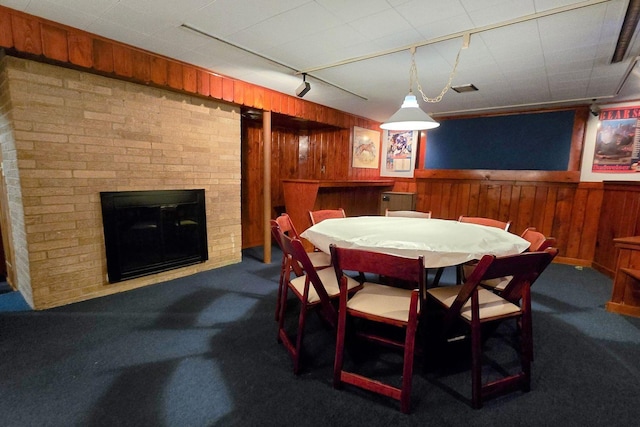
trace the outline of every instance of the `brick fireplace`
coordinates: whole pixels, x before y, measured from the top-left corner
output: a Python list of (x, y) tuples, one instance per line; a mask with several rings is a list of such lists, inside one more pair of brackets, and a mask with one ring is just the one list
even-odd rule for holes
[[(34, 308), (43, 309), (144, 286), (238, 262), (241, 258), (241, 182), (240, 113), (238, 107), (215, 101), (5, 55), (0, 61), (0, 131), (1, 157), (8, 204), (1, 207), (10, 224), (9, 240), (14, 254), (10, 268), (14, 270), (15, 285)], [(99, 192), (184, 189), (200, 188), (205, 189), (208, 245), (208, 260), (202, 263), (112, 284), (108, 284), (105, 248)]]

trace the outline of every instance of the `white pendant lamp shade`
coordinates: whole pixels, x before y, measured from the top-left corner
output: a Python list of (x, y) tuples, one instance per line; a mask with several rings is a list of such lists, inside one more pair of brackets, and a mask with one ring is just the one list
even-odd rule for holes
[(421, 130), (432, 129), (441, 125), (437, 122), (426, 113), (420, 109), (415, 95), (409, 93), (405, 98), (401, 108), (379, 127), (386, 130)]

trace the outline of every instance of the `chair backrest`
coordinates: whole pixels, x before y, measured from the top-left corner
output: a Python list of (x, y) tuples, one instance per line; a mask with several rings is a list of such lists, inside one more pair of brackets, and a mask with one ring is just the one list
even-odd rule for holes
[(312, 225), (314, 225), (326, 219), (335, 218), (345, 218), (346, 216), (345, 212), (343, 208), (339, 208), (337, 209), (327, 209), (323, 210), (309, 211), (309, 215)]
[(518, 303), (522, 297), (524, 288), (531, 285), (554, 259), (558, 252), (557, 248), (549, 248), (545, 251), (531, 252), (526, 252), (514, 255), (499, 257), (492, 255), (484, 255), (468, 278), (462, 286), (454, 302), (447, 313), (447, 321), (451, 322), (453, 318), (457, 317), (465, 304), (473, 295), (482, 281), (510, 276), (512, 279), (500, 294), (502, 298), (514, 303)]
[(530, 242), (530, 246), (527, 250), (531, 252), (542, 251), (550, 247), (554, 247), (556, 243), (556, 239), (552, 237), (546, 237), (543, 233), (539, 232), (533, 227), (528, 227), (530, 228), (525, 229), (521, 236), (524, 239)]
[(318, 295), (320, 300), (324, 317), (335, 327), (337, 320), (337, 312), (331, 301), (322, 281), (319, 277), (300, 239), (296, 238), (291, 238), (281, 232), (281, 237), (283, 252), (289, 256), (290, 267), (290, 271), (295, 271), (295, 264), (301, 265), (310, 283), (314, 288)]
[(393, 279), (397, 280), (399, 286), (412, 289), (419, 289), (421, 295), (424, 288), (426, 271), (424, 267), (424, 262), (423, 257), (415, 258), (407, 258), (389, 254), (358, 249), (342, 248), (332, 244), (330, 248), (332, 260), (338, 281), (342, 279), (345, 271), (354, 271), (382, 276), (387, 280), (391, 280), (390, 284), (394, 284)]
[(460, 216), (458, 220), (460, 222), (465, 222), (494, 227), (502, 229), (508, 231), (511, 223), (510, 221), (506, 221), (508, 222), (482, 217)]
[(386, 208), (385, 216), (390, 217), (401, 217), (424, 218), (431, 218), (431, 211), (425, 212), (418, 211), (402, 210), (393, 211)]
[[(286, 218), (277, 217), (279, 218), (270, 220), (271, 232), (274, 239), (280, 248), (283, 254), (282, 269), (284, 270), (288, 268), (292, 269), (297, 276), (301, 276), (304, 272), (301, 264), (297, 263), (286, 264), (291, 258), (290, 254), (286, 249), (283, 242), (284, 236), (298, 237), (292, 234), (292, 228), (288, 228), (288, 224), (294, 225), (291, 223), (286, 221)], [(284, 225), (284, 231), (280, 224)], [(293, 231), (295, 234), (295, 229)]]
[(281, 231), (290, 237), (294, 237), (299, 238), (299, 235), (290, 217), (287, 213), (283, 213), (275, 219), (279, 226)]

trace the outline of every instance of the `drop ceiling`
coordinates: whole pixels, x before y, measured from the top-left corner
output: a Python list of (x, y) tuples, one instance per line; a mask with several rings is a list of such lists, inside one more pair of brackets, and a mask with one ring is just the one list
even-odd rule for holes
[[(563, 0), (200, 0), (0, 0), (1, 5), (77, 28), (258, 85), (294, 96), (305, 71), (312, 88), (303, 99), (383, 122), (396, 111), (409, 89), (410, 48), (414, 45), (419, 84), (428, 98), (436, 97), (447, 84), (459, 52), (459, 61), (452, 86), (474, 84), (479, 91), (461, 93), (448, 90), (439, 103), (420, 103), (424, 110), (438, 116), (583, 104), (598, 104), (640, 99), (640, 72), (635, 68), (636, 58), (640, 53), (637, 31), (633, 32), (624, 59), (616, 64), (611, 61), (628, 5), (628, 0), (567, 1)], [(461, 50), (467, 34), (469, 47)]]

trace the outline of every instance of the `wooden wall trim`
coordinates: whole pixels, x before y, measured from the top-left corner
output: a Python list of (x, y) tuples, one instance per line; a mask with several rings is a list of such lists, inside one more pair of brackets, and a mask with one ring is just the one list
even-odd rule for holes
[(360, 126), (377, 129), (378, 122), (356, 116), (219, 74), (212, 71), (156, 54), (71, 27), (5, 7), (0, 5), (0, 46), (10, 54), (67, 67), (75, 68), (117, 78), (229, 102), (243, 106), (261, 109), (344, 128), (351, 128), (357, 121)]
[(576, 183), (580, 181), (580, 171), (548, 171), (526, 170), (475, 170), (441, 169), (424, 169), (415, 171), (415, 179), (439, 179), (462, 180), (504, 181), (543, 182)]
[(570, 151), (569, 162), (567, 169), (569, 171), (580, 171), (581, 167), (581, 162), (586, 131), (586, 126), (590, 112), (588, 107), (577, 108), (575, 113), (574, 124), (572, 134), (572, 139)]

